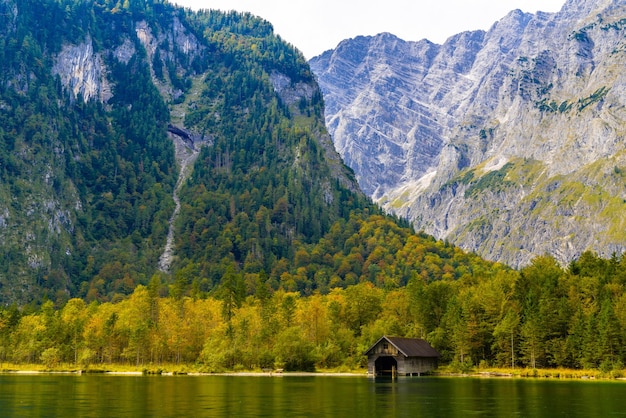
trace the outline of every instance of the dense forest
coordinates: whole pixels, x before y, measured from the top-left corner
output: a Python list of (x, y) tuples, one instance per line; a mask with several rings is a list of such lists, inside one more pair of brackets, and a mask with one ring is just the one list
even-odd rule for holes
[[(117, 303), (86, 303), (81, 299), (73, 299), (58, 310), (48, 301), (35, 313), (26, 313), (14, 307), (0, 309), (0, 362), (42, 363), (51, 368), (63, 362), (77, 368), (104, 369), (113, 362), (151, 369), (187, 365), (201, 371), (252, 370), (279, 367), (289, 370), (311, 370), (318, 368), (354, 370), (367, 364), (362, 353), (383, 334), (425, 338), (441, 352), (443, 362), (452, 364), (453, 370), (467, 371), (473, 367), (596, 368), (607, 374), (619, 375), (624, 367), (626, 335), (625, 259), (601, 259), (591, 253), (586, 253), (564, 270), (550, 257), (541, 257), (519, 272), (499, 266), (468, 272), (459, 277), (444, 273), (435, 280), (427, 280), (416, 270), (406, 285), (377, 286), (368, 281), (304, 297), (301, 293), (282, 289), (271, 291), (260, 276), (251, 281), (244, 272), (228, 271), (218, 292), (208, 297), (192, 289), (180, 290), (174, 285), (166, 285), (155, 275), (148, 286), (139, 285), (130, 297)], [(429, 250), (423, 244), (414, 243), (409, 249), (417, 253)], [(451, 253), (439, 243), (430, 242), (443, 256)], [(442, 268), (440, 264), (433, 263), (432, 269)], [(169, 296), (158, 296), (167, 291)]]

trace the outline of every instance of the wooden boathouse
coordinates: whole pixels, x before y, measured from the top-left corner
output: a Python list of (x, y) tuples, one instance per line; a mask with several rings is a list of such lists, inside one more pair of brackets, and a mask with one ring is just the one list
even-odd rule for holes
[(368, 358), (368, 374), (375, 376), (411, 376), (429, 372), (437, 368), (438, 360), (440, 355), (429, 343), (422, 339), (394, 337), (383, 336), (364, 353)]

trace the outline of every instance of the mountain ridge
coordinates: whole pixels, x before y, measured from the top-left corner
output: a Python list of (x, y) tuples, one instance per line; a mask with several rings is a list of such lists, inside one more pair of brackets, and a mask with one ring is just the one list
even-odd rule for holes
[[(354, 169), (362, 188), (386, 209), (412, 221), (416, 228), (492, 259), (518, 267), (527, 264), (533, 256), (550, 253), (566, 264), (588, 249), (606, 256), (624, 251), (626, 240), (617, 232), (623, 223), (619, 202), (624, 193), (618, 173), (623, 165), (623, 104), (624, 78), (619, 70), (625, 50), (623, 35), (626, 10), (618, 1), (568, 1), (559, 12), (530, 14), (514, 10), (486, 31), (465, 32), (451, 37), (441, 46), (426, 41), (404, 42), (388, 34), (343, 41), (337, 48), (309, 61), (324, 92), (329, 130), (343, 159)], [(583, 174), (600, 161), (606, 180), (584, 178)], [(574, 202), (571, 210), (553, 210), (562, 206), (554, 195), (569, 196)], [(594, 203), (594, 186), (605, 194)], [(360, 56), (352, 55), (355, 49), (361, 49)]]

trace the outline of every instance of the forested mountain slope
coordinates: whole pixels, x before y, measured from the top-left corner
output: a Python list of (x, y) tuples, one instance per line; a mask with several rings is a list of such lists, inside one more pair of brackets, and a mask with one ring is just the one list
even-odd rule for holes
[[(60, 306), (72, 296), (91, 301), (119, 300), (140, 285), (157, 278), (164, 285), (161, 291), (199, 296), (222, 291), (237, 299), (262, 287), (312, 293), (368, 280), (380, 285), (401, 286), (418, 273), (429, 279), (461, 277), (485, 262), (426, 236), (417, 236), (401, 222), (385, 216), (358, 188), (353, 172), (342, 163), (323, 124), (322, 95), (302, 54), (273, 34), (272, 25), (248, 14), (185, 10), (160, 1), (89, 2), (62, 0), (0, 1), (0, 302), (22, 304), (49, 298)], [(396, 258), (409, 249), (418, 253)]]
[(626, 185), (623, 173), (626, 162), (624, 153), (626, 78), (623, 68), (626, 57), (626, 6), (619, 0), (568, 0), (560, 12), (530, 14), (514, 10), (487, 31), (463, 32), (448, 39), (442, 46), (427, 41), (405, 42), (389, 34), (346, 40), (334, 49), (310, 61), (325, 96), (327, 123), (337, 148), (348, 165), (354, 169), (362, 189), (391, 212), (410, 219), (416, 228), (489, 258), (516, 267), (526, 265), (533, 257), (549, 253), (565, 264), (591, 249), (607, 257), (625, 250)]
[(1, 222), (0, 233), (0, 295), (3, 302), (22, 302), (41, 297), (45, 291), (53, 299), (86, 292), (86, 285), (95, 275), (105, 271), (119, 270), (114, 287), (132, 289), (134, 278), (148, 274), (167, 233), (166, 222), (173, 205), (170, 195), (176, 178), (176, 168), (173, 145), (167, 138), (168, 108), (152, 81), (145, 54), (131, 28), (131, 11), (115, 9), (105, 4), (85, 2), (21, 1), (1, 0), (0, 5), (0, 203)]

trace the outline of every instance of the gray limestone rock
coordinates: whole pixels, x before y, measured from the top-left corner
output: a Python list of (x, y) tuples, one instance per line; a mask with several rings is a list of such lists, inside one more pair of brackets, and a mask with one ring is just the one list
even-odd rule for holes
[(624, 137), (626, 126), (626, 4), (619, 0), (569, 0), (559, 13), (528, 14), (515, 9), (488, 30), (460, 33), (439, 46), (428, 41), (406, 42), (388, 34), (346, 40), (310, 62), (325, 97), (327, 125), (339, 154), (354, 170), (362, 189), (388, 210), (413, 221), (416, 228), (489, 258), (517, 266), (525, 265), (535, 256), (549, 253), (565, 264), (587, 249), (606, 256), (626, 250), (625, 218)]

